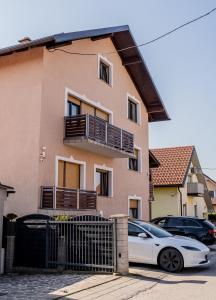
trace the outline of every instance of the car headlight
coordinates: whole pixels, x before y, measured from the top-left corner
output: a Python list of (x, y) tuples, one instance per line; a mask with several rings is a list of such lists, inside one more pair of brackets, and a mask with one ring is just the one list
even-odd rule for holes
[(195, 247), (189, 246), (180, 246), (183, 248), (187, 250), (194, 251), (201, 251), (201, 250)]

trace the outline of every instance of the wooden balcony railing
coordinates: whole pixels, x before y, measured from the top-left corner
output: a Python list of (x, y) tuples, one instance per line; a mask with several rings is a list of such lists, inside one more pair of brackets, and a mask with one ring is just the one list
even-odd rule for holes
[(87, 115), (81, 115), (70, 117), (65, 117), (65, 139), (74, 139), (78, 138), (83, 137), (93, 140), (101, 144), (106, 145), (112, 148), (132, 154), (134, 153), (134, 136), (130, 133), (113, 125), (110, 124), (104, 120), (98, 117), (86, 114)]
[(62, 188), (53, 186), (42, 186), (41, 189), (41, 208), (48, 209), (70, 209), (74, 210), (79, 209), (96, 210), (96, 204), (97, 196), (95, 191), (91, 191), (75, 189)]

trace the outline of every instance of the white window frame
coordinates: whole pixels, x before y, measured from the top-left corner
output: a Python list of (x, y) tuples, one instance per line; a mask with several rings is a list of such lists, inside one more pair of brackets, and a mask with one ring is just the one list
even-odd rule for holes
[(138, 171), (133, 170), (129, 168), (129, 157), (127, 160), (127, 167), (129, 171), (133, 171), (137, 173), (142, 173), (142, 148), (136, 145), (134, 145), (134, 149), (138, 150)]
[(128, 216), (130, 216), (130, 200), (138, 200), (138, 219), (142, 219), (142, 197), (134, 195), (129, 195), (128, 198)]
[(84, 161), (75, 160), (72, 156), (68, 158), (69, 157), (65, 157), (57, 155), (55, 159), (55, 185), (57, 188), (58, 184), (58, 162), (60, 161), (64, 161), (72, 163), (79, 164), (80, 166), (80, 189), (86, 190), (86, 162)]
[(110, 172), (109, 173), (109, 181), (108, 194), (110, 195), (106, 196), (102, 196), (98, 195), (101, 197), (108, 197), (112, 198), (113, 196), (113, 168), (107, 167), (106, 165), (102, 165), (94, 164), (94, 191), (96, 191), (96, 170), (98, 169), (106, 171)]
[[(113, 87), (113, 63), (112, 63), (104, 56), (100, 54), (98, 54), (98, 79), (99, 79), (109, 86), (112, 87)], [(111, 82), (107, 83), (100, 78), (100, 62), (104, 63), (105, 64), (109, 67), (109, 77), (110, 81)]]
[(67, 104), (68, 100), (68, 96), (71, 96), (76, 98), (83, 102), (88, 104), (94, 107), (95, 108), (97, 108), (102, 111), (108, 114), (109, 116), (109, 123), (112, 124), (113, 124), (113, 111), (104, 106), (99, 102), (94, 101), (86, 97), (86, 95), (82, 95), (75, 91), (67, 87), (65, 89), (65, 105), (64, 116), (68, 116), (68, 106)]
[[(141, 125), (141, 102), (134, 96), (128, 93), (127, 94), (127, 100), (126, 102), (127, 106), (126, 110), (127, 108), (127, 118), (130, 122), (131, 121), (136, 124)], [(134, 120), (129, 119), (129, 117), (128, 112), (129, 114), (128, 107), (128, 102), (129, 100), (136, 104), (137, 110), (137, 122), (132, 121)]]

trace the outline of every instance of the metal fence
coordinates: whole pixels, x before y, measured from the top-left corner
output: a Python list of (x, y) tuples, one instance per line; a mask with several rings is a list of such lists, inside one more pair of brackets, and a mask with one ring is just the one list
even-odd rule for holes
[(114, 272), (116, 267), (115, 240), (115, 225), (114, 220), (108, 220), (95, 216), (82, 216), (76, 218), (71, 221), (62, 222), (52, 221), (48, 221), (48, 232), (47, 230), (48, 237), (47, 260), (46, 258), (48, 268), (56, 268), (60, 267), (67, 269), (86, 271), (95, 271)]
[(116, 272), (116, 232), (115, 221), (111, 219), (106, 219), (99, 216), (90, 215), (92, 216), (83, 216), (75, 217), (69, 221), (61, 221), (45, 220), (36, 222), (32, 220), (30, 222), (25, 218), (24, 222), (20, 221), (16, 236), (15, 261), (17, 266), (52, 268), (62, 270), (88, 271), (101, 272)]

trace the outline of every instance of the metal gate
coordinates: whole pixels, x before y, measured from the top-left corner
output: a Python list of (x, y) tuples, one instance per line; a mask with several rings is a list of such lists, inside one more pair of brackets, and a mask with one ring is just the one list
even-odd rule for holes
[(43, 268), (66, 269), (66, 270), (112, 272), (116, 272), (116, 235), (115, 220), (106, 219), (99, 216), (91, 215), (75, 217), (68, 221), (56, 221), (50, 220), (50, 217), (41, 215), (30, 215), (19, 219), (16, 226), (15, 253), (15, 266)]
[(115, 225), (115, 221), (96, 216), (81, 216), (74, 218), (70, 221), (61, 222), (53, 221), (48, 221), (47, 241), (48, 239), (47, 256), (47, 268), (59, 268), (83, 271), (89, 271), (114, 272), (116, 269), (116, 246)]
[(47, 231), (47, 222), (51, 219), (49, 216), (37, 214), (32, 214), (20, 218), (16, 220), (15, 246), (15, 260), (14, 262), (15, 266), (22, 267), (44, 268), (46, 264)]

